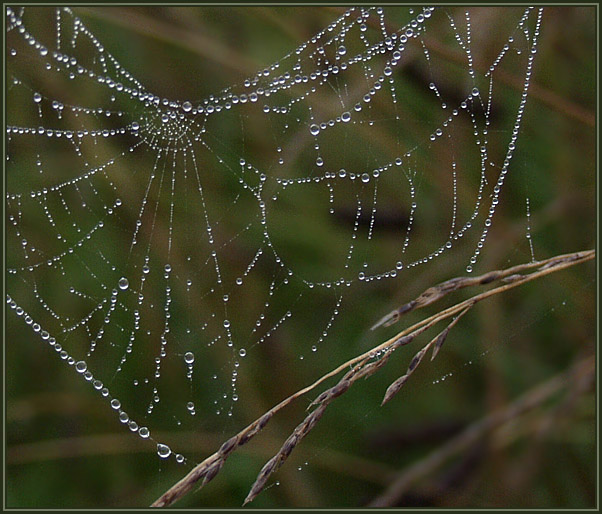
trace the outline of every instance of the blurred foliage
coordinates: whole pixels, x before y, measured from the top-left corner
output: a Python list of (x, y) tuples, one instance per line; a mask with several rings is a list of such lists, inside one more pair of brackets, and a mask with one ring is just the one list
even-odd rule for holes
[[(386, 386), (405, 371), (413, 349), (401, 350), (379, 374), (357, 385), (332, 404), (314, 431), (299, 445), (274, 479), (279, 482), (261, 494), (251, 507), (351, 507), (365, 505), (382, 491), (392, 476), (428, 455), (454, 434), (595, 351), (594, 265), (588, 264), (544, 278), (481, 304), (454, 328), (436, 361), (421, 366), (395, 400), (379, 408)], [(102, 399), (9, 311), (5, 330), (6, 388), (6, 507), (91, 508), (146, 506), (184, 475), (188, 468), (156, 457), (155, 447), (129, 433)], [(518, 143), (494, 221), (475, 274), (531, 260), (526, 233), (526, 197), (530, 202), (531, 232), (536, 259), (595, 246), (596, 143), (593, 123), (596, 104), (596, 7), (550, 7), (545, 10), (530, 94)], [(74, 7), (74, 11), (120, 63), (150, 91), (164, 98), (202, 100), (282, 58), (345, 11), (338, 7)], [(197, 416), (176, 427), (173, 417), (154, 419), (155, 434), (198, 462), (274, 404), (350, 358), (393, 335), (397, 327), (370, 332), (369, 327), (385, 313), (438, 282), (463, 274), (477, 239), (471, 238), (427, 266), (405, 271), (395, 280), (364, 285), (345, 298), (343, 323), (336, 323), (314, 357), (308, 349), (324, 328), (333, 305), (333, 294), (305, 298), (298, 315), (280, 329), (269, 345), (250, 350), (239, 377), (240, 401), (231, 419), (206, 415), (216, 390), (196, 391)], [(564, 404), (561, 394), (505, 427), (414, 486), (398, 506), (544, 508), (593, 508), (596, 496), (595, 395), (591, 387)], [(410, 149), (441, 123), (441, 105), (428, 86), (433, 79), (450, 99), (463, 94), (465, 66), (443, 12), (436, 13), (425, 36), (434, 46), (430, 71), (417, 45), (396, 82), (403, 129), (392, 120), (388, 105), (375, 105), (371, 116), (383, 123), (361, 126), (344, 140), (322, 141), (325, 161), (344, 161), (348, 169), (364, 169), (397, 153), (400, 142)], [(344, 257), (355, 212), (354, 190), (338, 196), (339, 225), (327, 222), (323, 212), (329, 198), (322, 192), (307, 187), (288, 190), (269, 222), (274, 242), (299, 274), (317, 280), (329, 278)], [(475, 147), (465, 124), (452, 143), (420, 147), (413, 162), (422, 209), (413, 229), (412, 251), (421, 256), (435, 250), (449, 227), (451, 209), (447, 165), (452, 151), (461, 169), (471, 169), (477, 162), (466, 149)], [(263, 433), (229, 459), (218, 477), (198, 493), (188, 495), (177, 507), (239, 507), (260, 468), (302, 418), (307, 402), (300, 400), (273, 419)], [(72, 150), (56, 142), (27, 147), (16, 138), (9, 148), (17, 160), (6, 179), (8, 191), (29, 191), (73, 176)], [(222, 149), (226, 165), (237, 166), (238, 155), (252, 155), (268, 169), (274, 160), (272, 127), (250, 114), (220, 117), (206, 136), (210, 144)], [(128, 247), (140, 202), (140, 177), (154, 167), (151, 153), (121, 158), (117, 188), (124, 193), (123, 227), (113, 226), (100, 243), (112, 262)], [(381, 229), (372, 244), (358, 248), (382, 268), (399, 247), (399, 233), (386, 228), (387, 219), (396, 227), (406, 224), (408, 200), (384, 180), (379, 189)], [(472, 11), (475, 62), (488, 62), (523, 10), (515, 8), (479, 8)], [(256, 205), (243, 199), (233, 205), (238, 186), (232, 174), (215, 174), (207, 201), (211, 209), (224, 212), (218, 237), (222, 243), (243, 229)], [(511, 61), (504, 80), (494, 81), (497, 103), (492, 106), (493, 126), (491, 144), (501, 153), (508, 139), (522, 85), (521, 66)], [(18, 49), (17, 57), (8, 59), (7, 69), (29, 85), (83, 105), (104, 105), (103, 91), (79, 91), (38, 69)], [(274, 272), (263, 268), (252, 285), (231, 301), (231, 316), (250, 324)], [(303, 128), (282, 143), (302, 174), (314, 155), (307, 133), (307, 120), (289, 119)], [(179, 244), (174, 259), (183, 262), (201, 232), (192, 222), (201, 212), (192, 208), (173, 223)], [(6, 104), (8, 124), (38, 125), (31, 100), (9, 90)], [(253, 257), (257, 236), (251, 229), (232, 244), (224, 273)], [(130, 382), (137, 369), (112, 384), (124, 404), (147, 404)], [(459, 218), (467, 217), (478, 174), (465, 173), (459, 188)], [(183, 406), (188, 401), (187, 382), (162, 380), (160, 395)], [(196, 378), (210, 376), (229, 356), (216, 352), (206, 358), (197, 352)], [(109, 137), (94, 149), (100, 163), (124, 150)], [(396, 28), (410, 19), (407, 7), (388, 7), (386, 20)], [(25, 18), (51, 41), (54, 29), (47, 14)], [(41, 285), (47, 298), (59, 294), (61, 273), (49, 273)], [(174, 320), (174, 352), (185, 350), (186, 333)], [(33, 176), (36, 151), (49, 158), (44, 176)], [(176, 308), (172, 319), (195, 323), (195, 305), (188, 310)], [(298, 291), (290, 287), (278, 297), (284, 309), (296, 303)], [(12, 280), (10, 293), (31, 297), (30, 284)], [(436, 307), (408, 314), (403, 327), (435, 312)], [(158, 219), (156, 245), (164, 245), (168, 221)], [(313, 107), (324, 118), (336, 108), (318, 100)], [(156, 354), (153, 349), (137, 353), (139, 369)], [(159, 279), (144, 292), (162, 302)], [(202, 157), (202, 172), (213, 173), (209, 157)], [(8, 239), (8, 266), (18, 241)], [(14, 33), (7, 34), (7, 51), (18, 44)], [(131, 113), (140, 107), (124, 104), (117, 107)], [(81, 276), (81, 289), (90, 286), (90, 276)], [(449, 13), (461, 18), (463, 12), (451, 7)], [(159, 211), (167, 216), (169, 197)], [(78, 313), (78, 303), (64, 307)], [(99, 190), (100, 199), (114, 193)]]

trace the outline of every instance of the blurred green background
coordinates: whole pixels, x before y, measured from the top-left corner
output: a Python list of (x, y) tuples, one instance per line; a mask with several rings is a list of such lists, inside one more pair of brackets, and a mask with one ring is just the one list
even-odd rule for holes
[[(336, 400), (250, 508), (363, 507), (383, 493), (388, 485), (466, 428), (556, 376), (577, 366), (561, 388), (538, 407), (512, 419), (411, 484), (392, 506), (423, 507), (592, 508), (597, 498), (595, 382), (586, 364), (595, 357), (595, 266), (591, 262), (538, 280), (478, 305), (454, 328), (435, 362), (424, 362), (398, 396), (384, 407), (378, 407), (388, 384), (403, 374), (418, 345), (399, 351), (377, 375), (358, 383)], [(308, 292), (295, 285), (280, 289), (265, 314), (273, 325), (293, 305), (296, 313), (265, 345), (249, 348), (237, 384), (239, 399), (231, 417), (214, 414), (213, 400), (227, 389), (233, 356), (217, 348), (196, 352), (195, 387), (183, 379), (181, 355), (201, 338), (202, 312), (220, 312), (221, 303), (209, 297), (185, 305), (182, 273), (175, 288), (170, 357), (159, 385), (163, 401), (147, 422), (154, 436), (197, 463), (276, 403), (333, 368), (440, 308), (439, 304), (407, 315), (401, 325), (372, 332), (368, 329), (381, 316), (439, 282), (463, 274), (479, 237), (474, 233), (430, 264), (401, 272), (396, 280), (373, 281), (343, 291), (342, 312), (315, 354), (311, 353), (338, 300), (332, 291)], [(191, 468), (157, 458), (155, 445), (130, 434), (103, 399), (10, 311), (5, 332), (6, 438), (6, 508), (99, 508), (147, 506)], [(485, 247), (475, 269), (475, 274), (530, 261), (525, 202), (529, 198), (531, 234), (537, 260), (596, 246), (596, 7), (546, 7), (531, 86), (518, 144)], [(175, 100), (201, 100), (248, 78), (294, 50), (345, 12), (340, 7), (123, 7), (74, 7), (75, 12), (111, 55), (152, 93)], [(448, 13), (462, 25), (464, 9), (450, 8), (434, 13), (424, 40), (431, 57), (427, 66), (422, 46), (413, 42), (395, 79), (398, 104), (374, 103), (369, 114), (338, 139), (320, 138), (325, 163), (365, 171), (418, 144), (404, 171), (415, 172), (419, 203), (408, 258), (426, 255), (444, 242), (451, 222), (449, 163), (457, 159), (459, 177), (458, 217), (463, 223), (471, 213), (479, 177), (471, 124), (459, 120), (451, 141), (429, 143), (429, 135), (443, 120), (440, 100), (428, 87), (432, 80), (450, 103), (469, 92), (465, 59), (449, 29)], [(216, 167), (215, 154), (199, 151), (200, 172), (208, 175), (208, 209), (222, 213), (216, 235), (228, 254), (223, 260), (225, 281), (254, 256), (260, 234), (256, 226), (230, 242), (256, 212), (256, 201), (241, 196), (232, 172), (241, 154), (275, 174), (278, 144), (293, 165), (280, 172), (283, 177), (305, 177), (315, 154), (302, 110), (279, 119), (259, 116), (250, 109), (217, 117), (203, 137), (226, 162)], [(62, 73), (45, 71), (13, 29), (7, 35), (7, 124), (24, 126), (117, 127), (146, 115), (139, 105), (119, 96), (112, 105), (106, 88), (79, 89)], [(328, 193), (324, 187), (289, 187), (267, 212), (272, 241), (297, 274), (310, 280), (334, 280), (347, 251), (359, 193), (368, 216), (373, 189), (338, 189), (336, 224), (327, 221)], [(157, 156), (151, 151), (122, 156), (111, 176), (116, 190), (94, 179), (97, 194), (83, 184), (80, 193), (97, 212), (119, 195), (125, 206), (94, 244), (124, 268), (111, 273), (94, 252), (79, 254), (107, 282), (131, 269), (123, 256), (131, 241), (146, 181)], [(188, 495), (176, 507), (239, 507), (259, 470), (303, 418), (309, 394), (275, 417), (261, 434), (231, 456), (218, 476), (201, 491)], [(28, 192), (81, 174), (81, 163), (69, 143), (13, 136), (8, 143), (7, 193)], [(371, 244), (358, 242), (358, 267), (365, 256), (380, 271), (395, 263), (409, 214), (407, 185), (381, 180), (375, 234)], [(495, 76), (490, 135), (492, 158), (504, 154), (522, 89), (525, 52), (516, 29), (513, 53)], [(517, 25), (523, 8), (471, 8), (475, 67), (482, 72)], [(179, 188), (175, 213), (173, 267), (189, 270), (185, 255), (195, 254), (205, 233), (190, 221), (202, 218), (191, 194)], [(278, 267), (259, 265), (248, 284), (231, 298), (228, 317), (242, 326), (253, 324)], [(35, 272), (40, 294), (77, 320), (86, 309), (63, 294), (67, 278), (85, 291), (95, 282), (75, 268)], [(136, 348), (131, 363), (110, 384), (124, 406), (143, 417), (149, 396), (131, 385), (152, 365), (157, 347)], [(30, 93), (38, 90), (67, 104), (122, 109), (127, 119), (39, 115)], [(46, 236), (44, 214), (23, 203), (21, 229), (51, 256), (61, 245)], [(37, 318), (48, 316), (33, 296), (30, 278), (7, 276), (7, 291)], [(114, 136), (82, 150), (93, 166), (123, 152), (136, 140)], [(53, 10), (27, 8), (23, 19), (50, 46), (54, 36)], [(163, 196), (150, 255), (163, 263), (168, 229), (169, 195)], [(336, 112), (332, 91), (321, 91), (311, 100), (316, 118), (327, 119)], [(144, 294), (159, 305), (166, 300), (160, 272), (153, 271)], [(384, 16), (390, 27), (400, 27), (414, 16), (407, 7), (387, 7)], [(20, 242), (7, 222), (7, 265), (21, 263)], [(94, 363), (107, 377), (116, 369), (110, 347)], [(87, 349), (88, 339), (77, 331), (65, 343), (74, 355)], [(194, 281), (209, 287), (214, 278), (207, 266), (190, 271)], [(73, 213), (88, 230), (100, 219), (83, 211)], [(198, 407), (195, 418), (180, 414), (191, 398)], [(157, 334), (165, 322), (160, 316), (144, 325)], [(376, 39), (379, 28), (374, 15), (365, 34)], [(44, 159), (44, 173), (35, 172), (38, 153)], [(445, 304), (467, 298), (473, 291), (463, 291)], [(80, 201), (64, 193), (70, 207)], [(206, 379), (218, 371), (217, 386)], [(484, 91), (489, 82), (477, 73)]]

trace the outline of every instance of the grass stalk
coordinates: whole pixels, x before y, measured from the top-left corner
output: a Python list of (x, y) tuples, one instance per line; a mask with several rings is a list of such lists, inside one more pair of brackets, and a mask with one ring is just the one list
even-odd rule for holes
[(318, 395), (308, 408), (313, 409), (288, 437), (278, 452), (264, 465), (243, 504), (249, 503), (262, 491), (269, 478), (285, 461), (293, 450), (312, 429), (323, 415), (329, 403), (346, 392), (356, 380), (371, 376), (387, 363), (393, 352), (399, 347), (409, 344), (419, 335), (445, 319), (454, 318), (442, 332), (422, 348), (413, 358), (406, 374), (389, 386), (382, 403), (389, 401), (406, 382), (429, 348), (433, 348), (434, 359), (451, 328), (475, 305), (483, 300), (502, 293), (531, 281), (588, 261), (595, 258), (595, 249), (556, 256), (542, 261), (530, 262), (505, 269), (492, 271), (476, 277), (458, 277), (429, 288), (414, 300), (393, 311), (376, 323), (373, 328), (390, 325), (398, 321), (404, 313), (432, 304), (454, 291), (471, 286), (482, 286), (500, 282), (498, 286), (464, 300), (418, 322), (368, 351), (347, 361), (321, 377), (313, 383), (283, 400), (237, 434), (226, 441), (219, 449), (196, 466), (183, 478), (152, 503), (151, 507), (165, 507), (173, 504), (197, 486), (201, 488), (218, 474), (228, 457), (237, 449), (248, 442), (263, 429), (275, 414), (300, 397), (313, 390), (330, 378), (340, 374), (344, 370), (348, 370), (336, 384)]

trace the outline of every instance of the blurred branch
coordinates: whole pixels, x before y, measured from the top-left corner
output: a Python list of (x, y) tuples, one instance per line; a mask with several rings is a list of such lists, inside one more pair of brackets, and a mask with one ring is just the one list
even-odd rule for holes
[[(248, 442), (263, 429), (275, 414), (301, 396), (314, 389), (323, 382), (345, 370), (351, 368), (339, 382), (319, 395), (310, 405), (315, 407), (295, 429), (274, 457), (268, 461), (259, 474), (244, 503), (251, 501), (263, 488), (269, 476), (281, 466), (295, 447), (313, 428), (320, 419), (329, 403), (346, 392), (356, 380), (371, 376), (386, 363), (394, 350), (409, 343), (420, 334), (444, 319), (456, 316), (451, 325), (415, 355), (401, 383), (397, 381), (388, 388), (385, 398), (386, 402), (398, 391), (418, 364), (430, 346), (435, 346), (434, 354), (438, 351), (449, 329), (458, 318), (480, 301), (546, 275), (590, 260), (595, 257), (595, 249), (581, 252), (556, 256), (542, 261), (527, 263), (504, 270), (496, 270), (477, 278), (479, 285), (489, 284), (492, 280), (483, 280), (484, 276), (499, 278), (508, 283), (472, 297), (423, 320), (404, 330), (383, 343), (339, 366), (316, 381), (285, 399), (223, 444), (218, 451), (209, 456), (153, 503), (154, 507), (169, 506), (192, 490), (199, 481), (201, 488), (217, 475), (230, 455), (240, 447)], [(460, 283), (465, 280), (475, 283), (474, 279), (462, 277), (445, 282)], [(525, 275), (519, 274), (537, 267), (535, 272)], [(393, 385), (397, 386), (394, 391), (390, 390)]]
[(78, 7), (78, 11), (87, 16), (103, 20), (151, 38), (163, 41), (169, 44), (177, 46), (198, 55), (223, 67), (229, 68), (237, 73), (246, 75), (258, 72), (259, 64), (243, 56), (238, 52), (234, 52), (218, 40), (206, 36), (200, 31), (191, 31), (143, 14), (139, 9), (135, 12), (121, 8), (98, 8)]
[[(98, 456), (144, 453), (155, 454), (156, 448), (140, 438), (133, 441), (128, 433), (104, 434), (63, 438), (11, 445), (7, 446), (6, 465), (11, 466), (25, 465), (30, 463)], [(330, 449), (307, 445), (306, 450), (313, 454), (312, 465), (335, 473), (382, 486), (386, 486), (396, 474), (396, 470), (388, 465), (364, 458), (350, 455)], [(192, 451), (209, 452), (221, 442), (220, 434), (214, 433), (191, 431), (182, 433), (156, 433), (159, 439), (177, 440), (179, 446)], [(279, 444), (276, 438), (270, 438), (261, 446), (247, 449), (246, 453), (262, 458), (275, 452)]]
[(428, 475), (441, 466), (451, 457), (467, 450), (487, 433), (531, 410), (541, 405), (559, 391), (568, 387), (576, 380), (581, 380), (585, 377), (593, 377), (595, 373), (595, 357), (591, 356), (576, 363), (570, 369), (535, 387), (526, 393), (506, 408), (494, 412), (471, 425), (457, 436), (451, 439), (424, 459), (411, 466), (398, 476), (385, 491), (370, 503), (368, 507), (390, 507), (395, 505), (414, 482)]
[[(578, 121), (590, 127), (595, 127), (596, 115), (585, 108), (532, 81), (529, 88), (529, 96), (544, 104), (563, 115)], [(424, 38), (424, 42), (430, 50), (455, 63), (463, 63), (466, 57), (457, 52), (452, 51), (433, 38)], [(518, 91), (522, 91), (523, 85), (523, 79), (515, 76), (499, 68), (495, 72), (495, 77), (502, 83)], [(482, 63), (477, 63), (475, 67), (479, 71), (484, 74), (487, 69)]]
[[(579, 105), (532, 81), (529, 90), (529, 95), (544, 104), (563, 115), (576, 120), (590, 127), (595, 127), (596, 117), (594, 113)], [(466, 60), (466, 55), (451, 49), (433, 38), (423, 36), (424, 43), (429, 50), (454, 63), (464, 64)], [(518, 91), (522, 91), (524, 80), (497, 68), (495, 72), (496, 77), (503, 83)], [(489, 64), (475, 62), (475, 69), (484, 75), (488, 71)], [(377, 21), (370, 17), (366, 23), (375, 29), (381, 30)], [(339, 7), (329, 7), (329, 9), (341, 16), (347, 10)], [(388, 32), (393, 33), (398, 31), (389, 26), (385, 22)]]
[(67, 392), (54, 392), (44, 392), (37, 394), (18, 398), (6, 404), (5, 418), (6, 422), (25, 422), (36, 416), (44, 414), (59, 414), (62, 416), (68, 416), (74, 414), (80, 414), (85, 411), (89, 411), (89, 415), (99, 415), (98, 410), (88, 406), (88, 398), (82, 394)]

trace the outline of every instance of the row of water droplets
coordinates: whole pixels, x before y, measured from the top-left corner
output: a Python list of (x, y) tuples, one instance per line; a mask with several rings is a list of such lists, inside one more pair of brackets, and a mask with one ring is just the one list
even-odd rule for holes
[[(169, 458), (172, 454), (172, 450), (168, 445), (154, 440), (148, 427), (139, 425), (135, 420), (131, 419), (127, 412), (122, 409), (121, 401), (110, 394), (109, 388), (104, 385), (103, 382), (95, 378), (92, 372), (88, 368), (85, 360), (80, 360), (76, 361), (54, 338), (21, 307), (8, 295), (6, 297), (6, 303), (11, 310), (13, 310), (18, 317), (22, 318), (26, 325), (30, 326), (33, 332), (39, 336), (41, 340), (50, 346), (58, 355), (60, 359), (64, 361), (86, 380), (104, 398), (108, 401), (110, 406), (117, 414), (119, 421), (128, 427), (131, 432), (137, 433), (140, 438), (152, 440), (156, 443), (157, 453), (161, 458)], [(177, 463), (184, 463), (186, 459), (181, 453), (173, 454)]]

